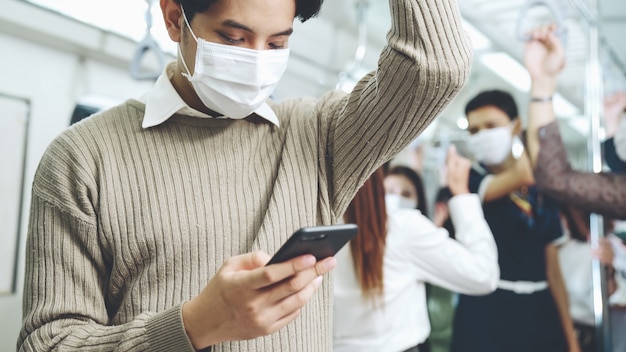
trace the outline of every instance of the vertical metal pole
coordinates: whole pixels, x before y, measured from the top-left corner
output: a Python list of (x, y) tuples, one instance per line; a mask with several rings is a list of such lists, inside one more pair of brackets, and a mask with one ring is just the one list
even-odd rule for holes
[[(590, 122), (590, 136), (588, 140), (588, 161), (591, 172), (597, 173), (601, 171), (602, 167), (601, 147), (599, 137), (603, 95), (603, 88), (600, 55), (600, 33), (598, 20), (599, 10), (598, 0), (587, 0), (590, 17), (587, 21), (588, 35), (588, 53), (586, 71), (586, 80), (585, 89), (586, 93), (585, 106), (585, 113)], [(606, 273), (599, 260), (594, 259), (592, 263), (593, 297), (597, 344), (597, 351), (612, 352), (607, 288), (606, 281)], [(590, 220), (590, 239), (592, 248), (598, 248), (600, 239), (604, 236), (603, 218), (596, 214), (592, 214)]]

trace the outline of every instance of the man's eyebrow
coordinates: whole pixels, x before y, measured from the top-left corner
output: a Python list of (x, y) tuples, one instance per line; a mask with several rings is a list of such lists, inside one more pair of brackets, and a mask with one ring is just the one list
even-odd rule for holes
[(271, 35), (271, 37), (282, 36), (290, 36), (293, 32), (293, 28), (289, 28), (289, 29)]
[[(240, 29), (250, 33), (254, 33), (252, 29), (244, 25), (233, 20), (225, 20), (222, 24), (223, 26), (238, 29)], [(293, 28), (289, 28), (285, 30), (271, 35), (271, 37), (282, 36), (288, 36), (292, 34), (293, 32)]]

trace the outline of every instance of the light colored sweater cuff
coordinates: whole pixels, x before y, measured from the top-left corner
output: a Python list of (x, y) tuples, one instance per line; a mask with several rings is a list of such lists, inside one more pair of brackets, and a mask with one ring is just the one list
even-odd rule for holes
[(195, 351), (185, 331), (182, 316), (182, 303), (160, 313), (150, 318), (146, 325), (148, 341), (151, 351), (156, 352), (161, 351), (166, 352), (182, 351), (180, 352), (195, 352)]

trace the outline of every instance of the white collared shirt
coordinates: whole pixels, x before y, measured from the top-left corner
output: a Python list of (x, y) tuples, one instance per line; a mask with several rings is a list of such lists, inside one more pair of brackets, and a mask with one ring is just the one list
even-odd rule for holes
[[(212, 116), (192, 108), (184, 101), (175, 89), (171, 82), (172, 77), (175, 73), (175, 68), (176, 62), (171, 62), (165, 67), (164, 72), (160, 75), (152, 89), (140, 98), (138, 100), (146, 105), (145, 114), (142, 125), (143, 128), (148, 128), (159, 125), (164, 122), (176, 113), (199, 118), (228, 118), (224, 116)], [(270, 106), (265, 103), (254, 111), (255, 114), (279, 127), (279, 122), (278, 118)]]
[(485, 294), (495, 290), (499, 277), (496, 243), (484, 216), (479, 198), (475, 193), (454, 196), (449, 202), (449, 209), (456, 233), (457, 240), (451, 239), (447, 231), (437, 227), (416, 209), (399, 209), (388, 213), (388, 226), (383, 267), (384, 294), (379, 303), (364, 299), (352, 260), (350, 245), (342, 248), (335, 256), (338, 264), (334, 271), (334, 320), (333, 330), (334, 352), (358, 351), (363, 352), (392, 352), (403, 351), (425, 341), (430, 332), (424, 283), (429, 282), (452, 291), (468, 294)]

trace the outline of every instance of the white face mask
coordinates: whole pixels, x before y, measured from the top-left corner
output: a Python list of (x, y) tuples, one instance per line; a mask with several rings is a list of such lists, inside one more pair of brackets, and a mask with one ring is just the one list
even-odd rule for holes
[(409, 199), (396, 194), (385, 194), (385, 203), (387, 211), (393, 211), (399, 209), (417, 209), (417, 201)]
[(182, 73), (191, 83), (195, 91), (205, 106), (212, 110), (234, 119), (241, 119), (247, 117), (265, 102), (278, 84), (287, 66), (289, 54), (289, 49), (264, 50), (256, 50), (209, 42), (201, 38), (196, 37), (183, 11), (185, 22), (197, 44), (194, 72), (191, 74), (179, 49), (179, 54), (187, 73)]
[(487, 165), (499, 165), (504, 162), (511, 152), (513, 137), (512, 139), (511, 128), (507, 126), (493, 128), (483, 130), (469, 137), (468, 145), (475, 159)]
[(626, 118), (622, 118), (618, 129), (614, 137), (614, 142), (616, 150), (617, 155), (621, 160), (626, 162)]

